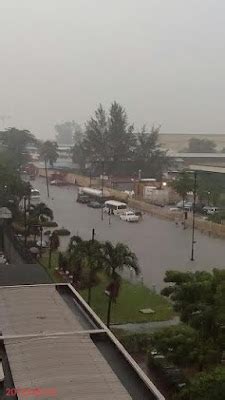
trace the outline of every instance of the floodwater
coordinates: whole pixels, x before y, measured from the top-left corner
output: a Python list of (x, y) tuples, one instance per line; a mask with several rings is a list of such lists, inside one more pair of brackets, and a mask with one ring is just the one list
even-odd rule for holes
[[(50, 199), (47, 198), (45, 183), (44, 179), (40, 178), (34, 182), (35, 188), (39, 189), (41, 193), (41, 201), (47, 203), (54, 213), (55, 220), (59, 223), (59, 228), (63, 226), (71, 231), (71, 234), (78, 234), (84, 239), (91, 238), (93, 228), (95, 229), (96, 235), (96, 239), (102, 241), (109, 240), (115, 243), (119, 241), (126, 243), (136, 254), (139, 260), (144, 283), (150, 287), (155, 287), (158, 292), (164, 285), (163, 280), (166, 270), (171, 269), (182, 271), (210, 270), (216, 267), (221, 268), (225, 267), (225, 240), (213, 238), (196, 231), (195, 261), (190, 261), (191, 247), (191, 229), (184, 230), (173, 222), (153, 217), (145, 214), (142, 221), (133, 224), (122, 221), (117, 216), (112, 216), (110, 225), (108, 215), (104, 214), (103, 222), (101, 219), (101, 210), (89, 208), (85, 205), (76, 202), (77, 190), (75, 187), (61, 187), (50, 186)], [(61, 239), (61, 248), (65, 248), (68, 242), (68, 238)]]

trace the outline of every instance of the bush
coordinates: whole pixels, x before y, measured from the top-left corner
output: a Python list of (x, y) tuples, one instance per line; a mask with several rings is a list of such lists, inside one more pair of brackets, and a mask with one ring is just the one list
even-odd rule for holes
[(214, 214), (209, 216), (208, 219), (208, 220), (213, 222), (215, 223), (222, 224), (222, 220), (223, 222), (225, 219), (225, 213), (224, 211), (222, 212), (218, 212)]
[(120, 341), (129, 353), (146, 353), (151, 343), (151, 335), (146, 333), (134, 334), (130, 334), (118, 332), (116, 335)]
[(58, 227), (58, 224), (54, 221), (44, 221), (42, 224), (43, 227)]
[(67, 229), (65, 228), (61, 228), (53, 231), (57, 234), (59, 235), (57, 236), (68, 236), (72, 233)]
[(50, 230), (46, 230), (44, 233), (44, 235), (48, 236), (52, 233), (51, 232)]
[(11, 225), (15, 233), (19, 233), (22, 234), (26, 231), (25, 230), (24, 226), (18, 224), (14, 222), (15, 223), (11, 223), (13, 224)]

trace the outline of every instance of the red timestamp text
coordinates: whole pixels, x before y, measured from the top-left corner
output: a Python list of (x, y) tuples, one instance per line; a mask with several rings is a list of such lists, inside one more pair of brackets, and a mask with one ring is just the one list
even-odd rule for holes
[(57, 392), (56, 388), (42, 388), (38, 387), (36, 388), (6, 388), (5, 393), (6, 396), (10, 397), (14, 396), (19, 395), (22, 397), (28, 398), (32, 396), (35, 397), (39, 398), (49, 396), (47, 397), (52, 397), (56, 396)]

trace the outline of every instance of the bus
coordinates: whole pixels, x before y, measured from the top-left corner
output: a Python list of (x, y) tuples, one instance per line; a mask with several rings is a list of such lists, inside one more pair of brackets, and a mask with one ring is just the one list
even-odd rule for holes
[(105, 201), (103, 211), (109, 214), (118, 215), (119, 215), (127, 211), (127, 204), (125, 203), (113, 200), (107, 200), (109, 201)]

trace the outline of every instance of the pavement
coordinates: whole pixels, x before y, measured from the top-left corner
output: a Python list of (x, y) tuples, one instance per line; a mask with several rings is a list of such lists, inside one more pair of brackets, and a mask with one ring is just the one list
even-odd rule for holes
[(116, 325), (112, 325), (113, 329), (122, 329), (128, 331), (132, 333), (149, 333), (154, 332), (154, 331), (159, 329), (177, 325), (181, 322), (178, 316), (173, 317), (175, 318), (169, 320), (163, 321), (154, 321), (142, 323), (131, 323)]

